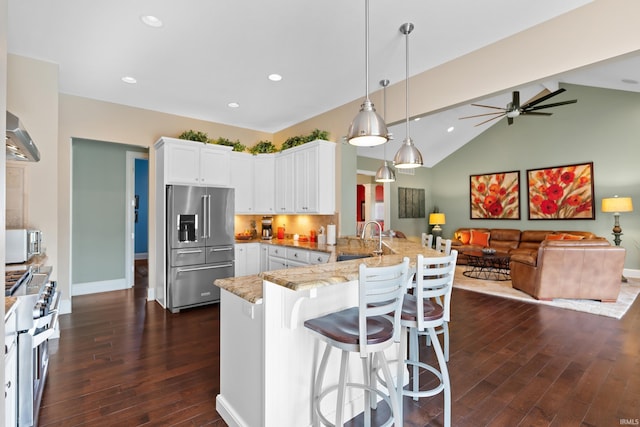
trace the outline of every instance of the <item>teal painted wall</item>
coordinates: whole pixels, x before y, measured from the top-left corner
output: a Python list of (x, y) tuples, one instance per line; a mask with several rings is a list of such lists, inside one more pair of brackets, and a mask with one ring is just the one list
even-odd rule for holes
[[(553, 102), (577, 98), (577, 103), (552, 109), (553, 115), (549, 117), (520, 117), (509, 127), (504, 119), (433, 167), (429, 188), (434, 202), (446, 215), (447, 223), (443, 228), (443, 235), (449, 238), (458, 227), (472, 227), (567, 230), (587, 230), (612, 240), (613, 215), (600, 212), (601, 199), (615, 195), (633, 197), (635, 212), (621, 214), (620, 222), (623, 231), (622, 244), (627, 250), (625, 268), (640, 269), (640, 162), (640, 93), (627, 92), (572, 85), (563, 85), (568, 91), (554, 98)], [(526, 170), (579, 163), (594, 162), (594, 189), (596, 220), (528, 220)], [(471, 220), (469, 208), (469, 175), (479, 174), (520, 170), (520, 196), (521, 220)]]
[(125, 212), (126, 178), (125, 171), (127, 151), (148, 152), (144, 148), (128, 145), (81, 139), (73, 139), (72, 146), (72, 267), (72, 279), (74, 284), (119, 279), (125, 278)]

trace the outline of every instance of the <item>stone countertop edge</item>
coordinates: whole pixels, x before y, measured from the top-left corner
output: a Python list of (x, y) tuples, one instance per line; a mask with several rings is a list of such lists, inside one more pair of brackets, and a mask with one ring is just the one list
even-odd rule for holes
[[(415, 256), (420, 253), (426, 256), (443, 256), (443, 254), (429, 248), (422, 247), (420, 243), (404, 239), (390, 238), (383, 238), (385, 255), (340, 262), (335, 262), (335, 256), (327, 263), (280, 270), (268, 271), (257, 275), (217, 279), (213, 284), (240, 297), (253, 304), (262, 304), (262, 288), (263, 280), (268, 281), (295, 291), (299, 291), (353, 281), (358, 279), (358, 270), (361, 263), (371, 267), (395, 265), (401, 262), (404, 256), (408, 256), (411, 261), (411, 266), (415, 265)], [(321, 245), (327, 247), (332, 254), (341, 253), (357, 253), (365, 251), (370, 248), (362, 248), (363, 244), (369, 245), (370, 241), (363, 241), (357, 238), (340, 238), (337, 246)], [(276, 241), (278, 245), (297, 247), (308, 249), (313, 249), (298, 244), (288, 245), (294, 241)], [(265, 242), (258, 239), (256, 242)], [(312, 250), (323, 250), (318, 248)]]

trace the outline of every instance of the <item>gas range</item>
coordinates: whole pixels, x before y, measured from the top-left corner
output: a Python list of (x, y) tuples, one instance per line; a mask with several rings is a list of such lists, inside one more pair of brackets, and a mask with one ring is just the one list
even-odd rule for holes
[(49, 281), (52, 268), (48, 266), (7, 266), (5, 277), (5, 295), (19, 298), (19, 303), (16, 310), (16, 318), (18, 334), (18, 376), (17, 380), (18, 404), (18, 427), (29, 427), (37, 425), (38, 413), (48, 369), (49, 352), (48, 341), (59, 337), (58, 312), (60, 297), (55, 281)]

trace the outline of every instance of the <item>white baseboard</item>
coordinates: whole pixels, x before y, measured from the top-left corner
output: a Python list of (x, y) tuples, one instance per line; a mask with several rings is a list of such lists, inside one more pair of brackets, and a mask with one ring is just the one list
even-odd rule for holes
[(148, 253), (136, 253), (134, 257), (136, 260), (143, 259), (148, 259)]
[(640, 270), (634, 269), (625, 269), (627, 268), (623, 269), (623, 274), (625, 277), (632, 278), (640, 278)]
[(69, 314), (72, 312), (72, 308), (71, 301), (70, 299), (61, 299), (60, 301), (59, 310), (59, 314)]
[(125, 278), (120, 278), (122, 279), (118, 279), (103, 281), (91, 282), (75, 284), (72, 285), (72, 296), (76, 296), (104, 292), (119, 290), (129, 289), (131, 287), (127, 285)]
[(147, 301), (153, 301), (156, 299), (155, 296), (155, 288), (148, 287), (147, 290)]

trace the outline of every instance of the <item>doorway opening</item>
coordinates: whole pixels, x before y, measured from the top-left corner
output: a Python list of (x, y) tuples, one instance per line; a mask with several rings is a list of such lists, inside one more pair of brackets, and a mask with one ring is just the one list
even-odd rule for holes
[(362, 228), (367, 221), (374, 220), (380, 223), (385, 231), (391, 226), (390, 219), (390, 204), (389, 200), (390, 188), (390, 183), (381, 183), (375, 182), (375, 171), (368, 171), (358, 170), (357, 174), (356, 195), (356, 230), (358, 235), (362, 233)]
[(148, 206), (149, 170), (148, 153), (127, 151), (127, 176), (126, 183), (127, 217), (125, 234), (127, 243), (125, 266), (129, 287), (138, 286), (142, 287), (146, 281), (142, 279), (148, 271)]

